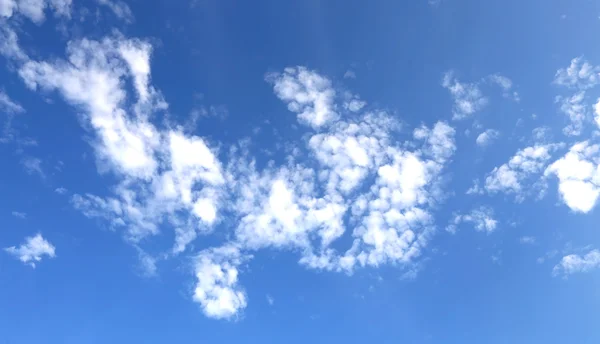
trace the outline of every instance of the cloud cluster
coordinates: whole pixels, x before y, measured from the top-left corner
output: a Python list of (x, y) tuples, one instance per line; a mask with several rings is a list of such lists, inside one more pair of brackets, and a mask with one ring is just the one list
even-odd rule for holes
[(453, 118), (455, 120), (459, 120), (468, 118), (478, 111), (484, 108), (488, 104), (488, 99), (484, 96), (477, 83), (463, 83), (457, 79), (453, 72), (447, 72), (444, 76), (442, 83), (442, 86), (448, 90), (452, 96), (454, 101)]
[[(196, 260), (197, 285), (194, 298), (209, 317), (232, 318), (246, 306), (246, 296), (236, 280), (241, 262), (249, 260), (253, 251), (265, 248), (288, 249), (299, 253), (301, 264), (311, 268), (352, 273), (356, 268), (386, 264), (410, 265), (421, 254), (434, 228), (432, 209), (441, 197), (441, 175), (455, 151), (454, 129), (444, 122), (418, 127), (406, 141), (397, 140), (400, 126), (392, 116), (382, 110), (362, 111), (364, 104), (358, 96), (336, 93), (329, 79), (304, 67), (294, 67), (266, 76), (275, 93), (307, 128), (305, 146), (298, 145), (283, 164), (272, 162), (260, 167), (242, 142), (222, 154), (204, 139), (187, 133), (181, 127), (155, 121), (156, 115), (169, 107), (160, 92), (152, 86), (150, 63), (152, 48), (146, 41), (127, 39), (117, 33), (100, 40), (79, 39), (68, 43), (65, 60), (37, 61), (27, 56), (20, 60), (18, 75), (31, 90), (55, 91), (78, 110), (94, 138), (92, 142), (100, 172), (113, 174), (117, 181), (110, 196), (74, 193), (71, 198), (72, 205), (88, 217), (101, 219), (115, 229), (123, 229), (126, 238), (136, 246), (149, 274), (156, 270), (155, 259), (143, 251), (142, 240), (158, 234), (165, 228), (173, 229), (174, 241), (166, 256), (181, 254), (201, 234), (207, 234), (221, 224), (233, 224), (228, 243), (201, 251)], [(350, 238), (351, 245), (341, 252), (330, 246), (344, 236)]]
[(34, 235), (36, 236), (26, 238), (24, 243), (17, 247), (14, 246), (3, 249), (8, 253), (18, 259), (22, 262), (34, 268), (36, 267), (36, 263), (41, 261), (44, 256), (51, 258), (55, 258), (55, 247), (49, 242), (43, 238), (41, 234)]
[(588, 104), (586, 104), (586, 91), (600, 84), (600, 67), (592, 65), (581, 57), (577, 57), (573, 59), (568, 67), (559, 69), (556, 73), (553, 83), (568, 89), (573, 93), (568, 96), (558, 96), (555, 101), (560, 104), (560, 109), (568, 118), (570, 122), (563, 130), (563, 133), (568, 136), (580, 136), (590, 115), (590, 110)]
[(578, 212), (586, 213), (592, 210), (595, 205), (600, 194), (600, 146), (597, 144), (590, 144), (587, 140), (573, 145), (565, 156), (551, 164), (545, 171), (545, 176), (555, 175), (559, 181), (559, 192), (564, 203), (572, 210)]
[[(521, 201), (531, 192), (529, 185), (535, 177), (540, 175), (552, 157), (552, 153), (563, 146), (560, 144), (538, 144), (518, 151), (507, 163), (495, 168), (486, 176), (484, 185), (484, 191), (492, 194), (497, 193), (514, 194), (517, 201)], [(544, 184), (540, 182), (535, 185), (539, 192), (544, 192), (545, 188)], [(524, 183), (528, 186), (524, 188)], [(483, 190), (475, 190), (482, 192)]]
[(21, 15), (28, 18), (35, 23), (38, 24), (44, 21), (46, 8), (51, 8), (56, 15), (67, 17), (70, 17), (72, 0), (0, 0), (0, 17), (9, 18), (14, 15)]
[(468, 223), (472, 224), (476, 231), (491, 233), (496, 230), (498, 222), (494, 217), (494, 212), (491, 208), (482, 206), (472, 210), (472, 211), (466, 214), (454, 214), (453, 218), (450, 223), (445, 230), (451, 233), (456, 233), (459, 225), (463, 223)]
[(488, 129), (481, 133), (476, 139), (476, 144), (480, 146), (481, 147), (485, 147), (489, 145), (499, 138), (500, 134), (500, 132), (496, 130), (492, 129)]
[(560, 262), (554, 267), (553, 272), (553, 276), (561, 276), (566, 277), (572, 274), (578, 273), (587, 272), (594, 269), (600, 268), (600, 250), (593, 250), (582, 256), (574, 254), (568, 255), (562, 258)]

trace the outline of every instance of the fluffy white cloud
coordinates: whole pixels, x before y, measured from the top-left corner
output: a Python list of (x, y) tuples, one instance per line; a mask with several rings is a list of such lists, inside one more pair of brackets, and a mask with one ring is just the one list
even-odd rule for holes
[(560, 110), (569, 117), (570, 124), (563, 129), (564, 134), (570, 136), (580, 136), (586, 123), (589, 119), (590, 115), (590, 111), (586, 102), (586, 91), (596, 86), (600, 83), (600, 66), (593, 66), (581, 57), (577, 57), (571, 60), (569, 67), (560, 69), (556, 72), (554, 84), (565, 87), (574, 92), (571, 96), (558, 96), (555, 101), (560, 104)]
[[(184, 129), (167, 124), (160, 126), (152, 122), (153, 115), (167, 107), (159, 91), (153, 88), (150, 68), (151, 48), (148, 43), (116, 34), (100, 41), (80, 40), (69, 42), (66, 60), (36, 61), (27, 57), (19, 67), (19, 75), (32, 90), (56, 91), (69, 103), (78, 109), (95, 139), (93, 143), (100, 172), (111, 173), (117, 182), (108, 196), (101, 197), (90, 194), (72, 194), (71, 203), (86, 216), (101, 219), (114, 228), (124, 228), (126, 238), (139, 248), (147, 238), (168, 228), (173, 230), (174, 242), (162, 257), (180, 254), (202, 233), (208, 233), (225, 215), (234, 228), (225, 234), (231, 240), (222, 247), (204, 250), (196, 261), (197, 284), (194, 297), (208, 317), (233, 318), (246, 307), (246, 296), (238, 281), (239, 266), (251, 252), (264, 248), (291, 249), (300, 254), (300, 263), (308, 267), (351, 273), (359, 267), (391, 263), (408, 268), (420, 256), (434, 230), (433, 211), (442, 194), (441, 176), (456, 150), (454, 129), (444, 122), (417, 128), (407, 142), (401, 140), (400, 125), (385, 111), (364, 111), (364, 102), (357, 96), (344, 94), (338, 98), (328, 79), (304, 67), (288, 68), (282, 73), (266, 76), (276, 94), (307, 128), (305, 147), (297, 145), (281, 165), (272, 161), (259, 166), (242, 143), (221, 154), (202, 138), (187, 134)], [(140, 251), (140, 262), (152, 273), (156, 273), (156, 259)], [(333, 249), (331, 245), (345, 235), (353, 241), (348, 248)]]
[[(508, 162), (496, 168), (486, 176), (484, 188), (487, 192), (492, 193), (500, 192), (510, 194), (515, 194), (518, 201), (522, 201), (529, 191), (525, 189), (523, 183), (530, 181), (532, 176), (539, 175), (546, 166), (551, 158), (551, 153), (560, 148), (562, 144), (547, 144), (545, 145), (536, 145), (519, 150)], [(537, 186), (541, 187), (543, 192), (545, 186), (538, 184)]]
[(589, 142), (585, 141), (573, 145), (565, 156), (551, 164), (545, 171), (545, 176), (556, 175), (559, 180), (559, 191), (564, 202), (571, 210), (578, 212), (586, 213), (593, 209), (600, 194), (600, 145), (591, 145)]
[(247, 305), (245, 290), (239, 286), (238, 279), (239, 267), (247, 257), (243, 256), (237, 247), (231, 246), (225, 246), (223, 247), (211, 249), (201, 252), (196, 259), (195, 270), (197, 281), (194, 292), (193, 299), (200, 304), (204, 313), (208, 316), (213, 318), (222, 319), (232, 318), (240, 313)]
[(454, 101), (453, 116), (453, 120), (461, 120), (469, 117), (483, 108), (487, 105), (488, 101), (486, 97), (484, 97), (477, 83), (462, 83), (456, 78), (453, 72), (447, 72), (444, 76), (442, 83), (442, 86), (448, 90), (452, 96)]
[(559, 69), (555, 74), (554, 83), (561, 86), (565, 86), (571, 88), (587, 89), (596, 86), (600, 81), (600, 67), (592, 65), (581, 57), (577, 57), (572, 59), (568, 67)]
[(17, 247), (14, 246), (3, 249), (8, 253), (19, 259), (22, 262), (29, 265), (34, 268), (36, 263), (41, 261), (44, 256), (51, 258), (55, 258), (55, 247), (49, 242), (43, 238), (41, 234), (25, 238), (25, 243)]
[(455, 214), (449, 225), (446, 228), (447, 231), (451, 233), (455, 233), (458, 227), (462, 223), (468, 223), (472, 224), (477, 231), (481, 231), (489, 233), (493, 232), (497, 227), (498, 221), (494, 219), (494, 211), (490, 208), (484, 206), (474, 209), (470, 213), (464, 214)]
[(565, 277), (572, 274), (577, 273), (587, 272), (596, 268), (600, 268), (600, 250), (593, 250), (588, 253), (582, 256), (574, 254), (568, 255), (562, 258), (559, 264), (554, 267), (553, 272), (554, 276), (558, 276), (561, 275)]
[(476, 139), (476, 144), (482, 147), (484, 147), (489, 145), (495, 141), (500, 135), (499, 131), (492, 129), (488, 129), (479, 135)]
[(302, 121), (307, 123), (313, 127), (317, 128), (335, 121), (339, 116), (335, 109), (334, 100), (336, 93), (332, 87), (330, 80), (304, 67), (291, 67), (285, 69), (283, 73), (275, 73), (267, 75), (267, 80), (273, 84), (276, 95), (282, 100), (286, 102), (290, 111), (298, 113), (298, 118)]

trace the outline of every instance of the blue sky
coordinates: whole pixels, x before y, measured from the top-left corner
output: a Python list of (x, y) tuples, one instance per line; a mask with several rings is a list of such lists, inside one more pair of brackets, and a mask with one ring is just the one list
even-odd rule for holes
[(594, 47), (600, 24), (600, 4), (594, 1), (458, 1), (238, 1), (0, 0), (0, 317), (0, 343), (317, 342), (456, 343), (599, 343), (598, 321), (600, 305), (600, 240), (597, 205), (600, 192), (600, 51)]

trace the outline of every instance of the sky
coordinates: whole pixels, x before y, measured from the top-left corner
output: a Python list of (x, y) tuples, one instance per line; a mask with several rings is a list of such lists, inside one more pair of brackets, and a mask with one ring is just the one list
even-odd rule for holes
[(600, 343), (600, 239), (598, 206), (600, 195), (600, 50), (595, 47), (600, 26), (600, 2), (589, 0), (507, 0), (315, 1), (0, 0), (0, 343), (364, 343)]

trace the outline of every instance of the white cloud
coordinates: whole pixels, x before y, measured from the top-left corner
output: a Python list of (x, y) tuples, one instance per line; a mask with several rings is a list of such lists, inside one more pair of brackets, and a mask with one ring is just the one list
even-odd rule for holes
[(479, 135), (476, 139), (476, 144), (482, 147), (488, 146), (500, 136), (500, 132), (496, 130), (492, 129), (488, 129)]
[[(531, 177), (541, 173), (551, 158), (551, 153), (563, 146), (559, 144), (547, 144), (545, 145), (536, 145), (519, 150), (508, 162), (496, 168), (486, 176), (484, 188), (489, 193), (495, 193), (500, 192), (510, 194), (514, 194), (519, 202), (530, 192), (525, 187), (524, 183), (531, 181)], [(545, 185), (539, 183), (537, 186), (542, 188), (541, 192), (544, 191)]]
[(116, 17), (128, 23), (133, 22), (134, 18), (131, 10), (128, 5), (124, 1), (116, 0), (97, 0), (98, 3), (107, 7), (114, 13)]
[(11, 214), (15, 217), (21, 219), (25, 219), (27, 218), (27, 214), (23, 212), (14, 211), (13, 210)]
[(63, 187), (59, 187), (55, 189), (55, 193), (62, 195), (66, 194), (69, 191), (65, 188)]
[(0, 17), (4, 17), (9, 18), (15, 14), (19, 13), (28, 18), (35, 23), (38, 24), (42, 23), (45, 19), (45, 12), (48, 7), (52, 8), (57, 15), (63, 16), (69, 18), (71, 11), (71, 0), (0, 0)]
[[(138, 247), (165, 228), (173, 229), (174, 242), (161, 257), (180, 254), (201, 234), (210, 232), (226, 215), (228, 223), (234, 224), (232, 231), (223, 233), (229, 240), (223, 247), (204, 250), (197, 258), (195, 268), (198, 282), (193, 296), (208, 317), (235, 318), (247, 305), (247, 296), (238, 281), (239, 268), (250, 252), (265, 248), (290, 249), (300, 254), (300, 263), (311, 268), (352, 273), (356, 268), (390, 263), (406, 268), (413, 266), (434, 231), (432, 211), (442, 196), (442, 175), (456, 149), (454, 129), (443, 121), (417, 128), (409, 142), (399, 140), (399, 126), (394, 117), (383, 111), (365, 111), (362, 106), (344, 107), (344, 101), (361, 99), (357, 96), (338, 98), (328, 79), (304, 67), (288, 68), (282, 73), (267, 76), (276, 94), (308, 129), (305, 148), (297, 144), (282, 163), (257, 164), (243, 143), (221, 153), (203, 138), (186, 134), (182, 128), (170, 124), (156, 125), (149, 119), (167, 107), (160, 93), (152, 87), (150, 60), (152, 56), (149, 43), (115, 34), (100, 41), (78, 40), (68, 43), (67, 60), (37, 61), (29, 59), (19, 67), (19, 74), (27, 86), (34, 90), (56, 91), (79, 112), (95, 139), (92, 143), (101, 173), (110, 173), (117, 181), (106, 198), (90, 194), (72, 194), (70, 203), (86, 216), (103, 220), (115, 229), (124, 229), (126, 239)], [(151, 273), (156, 273), (156, 257), (141, 254), (140, 261)], [(347, 248), (333, 249), (331, 245), (345, 235), (352, 241)], [(134, 96), (128, 94), (127, 84), (133, 85)]]
[(577, 57), (572, 59), (569, 67), (560, 69), (555, 73), (554, 83), (557, 85), (573, 88), (585, 89), (593, 87), (600, 83), (600, 67), (592, 65), (581, 57)]
[(8, 95), (0, 89), (0, 111), (11, 114), (12, 113), (20, 113), (25, 111), (23, 107), (19, 104), (10, 99)]
[(489, 233), (493, 232), (497, 227), (498, 221), (494, 219), (494, 211), (490, 208), (484, 206), (474, 209), (470, 213), (464, 214), (455, 214), (449, 225), (446, 228), (447, 231), (451, 233), (455, 233), (459, 225), (463, 223), (469, 223), (473, 225), (476, 230)]
[(492, 83), (498, 85), (503, 91), (503, 97), (512, 99), (519, 103), (520, 99), (518, 92), (512, 90), (513, 86), (512, 80), (507, 77), (503, 76), (499, 74), (493, 74), (488, 77), (488, 80)]
[(153, 277), (157, 275), (157, 265), (156, 267), (157, 259), (153, 257), (138, 247), (136, 247), (138, 252), (139, 268), (143, 276), (148, 277)]
[(532, 137), (535, 143), (544, 143), (551, 139), (551, 129), (548, 127), (537, 127), (532, 130)]
[(561, 275), (565, 277), (572, 274), (577, 273), (581, 273), (590, 271), (594, 269), (600, 268), (600, 250), (593, 250), (583, 256), (573, 254), (563, 257), (559, 264), (556, 265), (553, 270), (553, 275), (557, 276)]
[(34, 268), (36, 263), (41, 261), (44, 255), (50, 258), (55, 258), (55, 247), (49, 242), (43, 238), (41, 234), (34, 235), (36, 236), (26, 238), (25, 243), (17, 247), (14, 246), (3, 249), (8, 253), (19, 259), (22, 262), (29, 265)]
[(592, 145), (585, 141), (573, 145), (566, 155), (553, 163), (545, 170), (545, 176), (556, 175), (559, 180), (559, 192), (564, 203), (572, 210), (578, 212), (587, 213), (593, 209), (600, 194), (600, 145)]
[(442, 83), (443, 87), (449, 90), (454, 100), (453, 119), (456, 120), (466, 119), (482, 109), (487, 105), (488, 101), (486, 97), (484, 97), (477, 83), (462, 83), (456, 78), (453, 72), (447, 72), (444, 76)]
[(316, 73), (303, 67), (290, 67), (285, 69), (283, 73), (275, 73), (267, 76), (267, 80), (273, 84), (276, 95), (282, 100), (286, 102), (290, 111), (298, 113), (298, 118), (315, 128), (320, 127), (335, 121), (340, 116), (335, 112), (334, 100), (336, 93), (332, 87), (330, 80)]
[(195, 271), (197, 279), (197, 283), (195, 288), (193, 297), (196, 302), (200, 303), (203, 311), (208, 317), (219, 319), (228, 319), (239, 315), (244, 310), (247, 305), (246, 294), (243, 288), (239, 286), (238, 279), (239, 267), (246, 258), (240, 252), (238, 248), (231, 246), (225, 246), (218, 248), (211, 249), (201, 252), (196, 259)]
[(595, 113), (594, 119), (596, 124), (600, 129), (600, 99), (599, 97), (597, 101), (594, 105), (594, 115)]
[(563, 133), (568, 136), (577, 136), (581, 135), (585, 121), (588, 116), (588, 110), (584, 101), (585, 99), (585, 91), (580, 91), (569, 97), (557, 97), (557, 102), (561, 103), (560, 110), (569, 117), (570, 124), (563, 128)]

